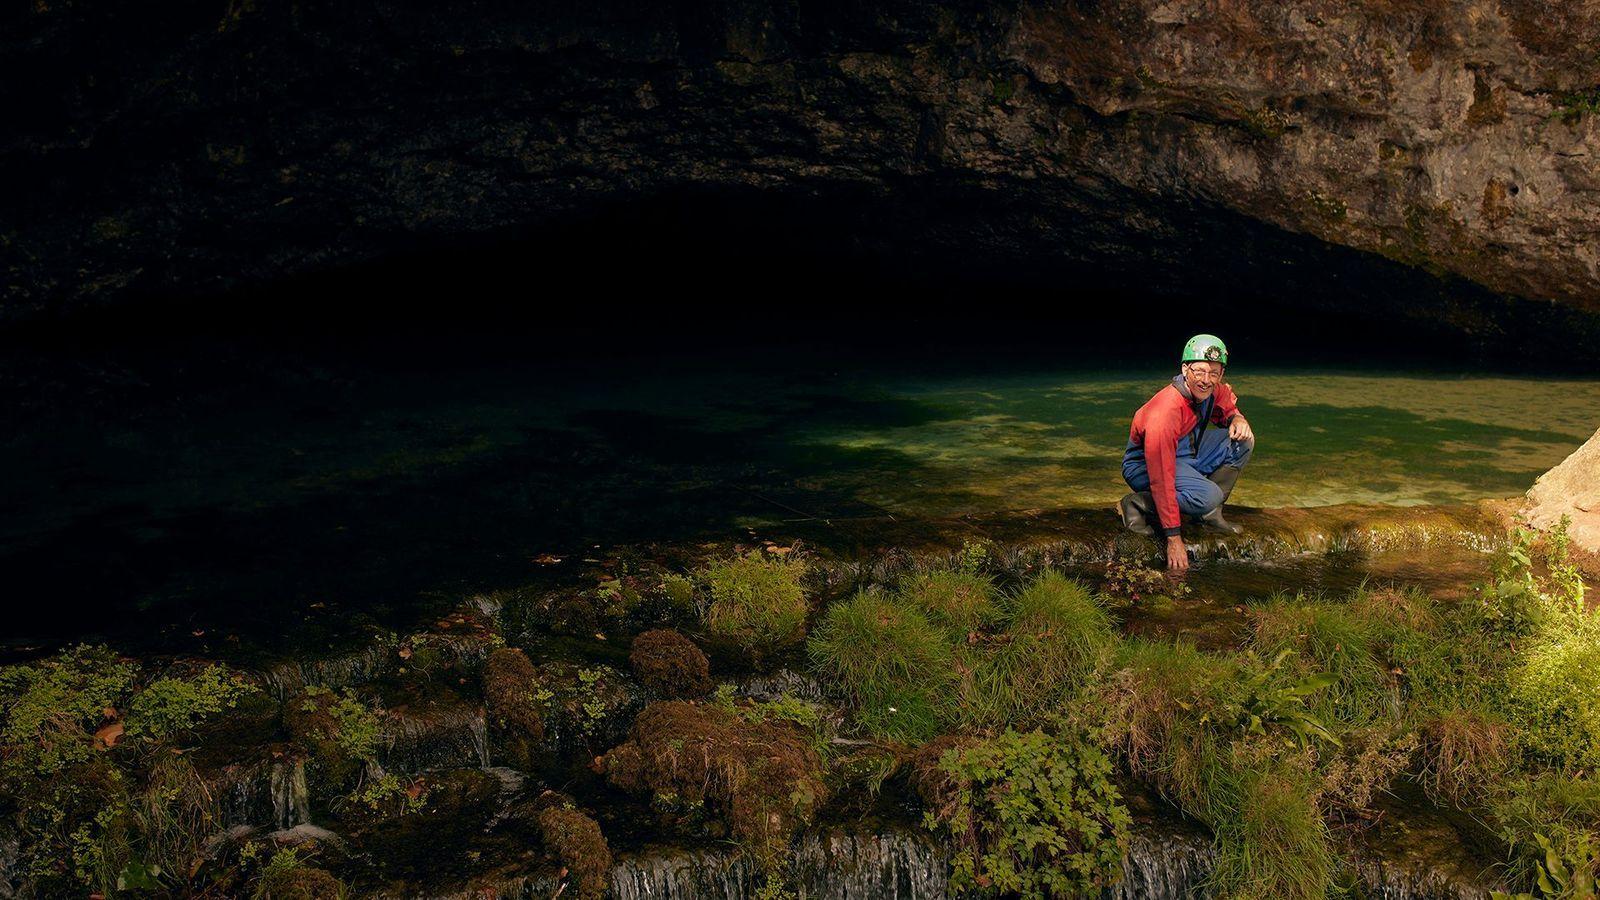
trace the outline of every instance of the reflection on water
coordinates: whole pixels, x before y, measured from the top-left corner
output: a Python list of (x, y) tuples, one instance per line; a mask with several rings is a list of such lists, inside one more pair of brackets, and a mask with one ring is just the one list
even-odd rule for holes
[[(78, 633), (97, 627), (96, 616), (165, 609), (163, 626), (184, 628), (178, 609), (230, 607), (246, 617), (298, 611), (279, 627), (304, 632), (317, 609), (333, 631), (359, 621), (351, 607), (388, 622), (427, 594), (448, 595), (527, 579), (533, 557), (613, 542), (684, 539), (799, 521), (952, 515), (1020, 508), (1107, 505), (1123, 492), (1118, 465), (1132, 411), (1166, 380), (1164, 372), (1077, 371), (917, 376), (873, 370), (655, 372), (647, 363), (566, 371), (496, 362), (437, 371), (306, 368), (262, 376), (247, 388), (216, 388), (189, 402), (85, 411), (67, 402), (0, 439), (0, 464), (8, 472), (0, 512), (0, 568), (13, 595), (63, 601), (29, 604), (15, 629)], [(1355, 501), (1418, 504), (1515, 495), (1580, 444), (1596, 425), (1571, 411), (1600, 409), (1600, 381), (1244, 370), (1231, 376), (1260, 443), (1234, 500), (1259, 507)]]

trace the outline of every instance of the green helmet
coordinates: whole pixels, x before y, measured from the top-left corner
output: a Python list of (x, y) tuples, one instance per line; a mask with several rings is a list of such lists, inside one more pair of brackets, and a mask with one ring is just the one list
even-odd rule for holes
[(1189, 362), (1206, 361), (1219, 363), (1225, 367), (1228, 363), (1228, 351), (1226, 346), (1220, 338), (1209, 334), (1200, 334), (1191, 338), (1184, 346), (1181, 362)]

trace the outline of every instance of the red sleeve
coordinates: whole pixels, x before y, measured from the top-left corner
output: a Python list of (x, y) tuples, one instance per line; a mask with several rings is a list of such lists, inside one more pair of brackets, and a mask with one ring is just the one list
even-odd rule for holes
[(1152, 415), (1146, 425), (1144, 436), (1144, 450), (1151, 491), (1158, 511), (1161, 526), (1168, 537), (1181, 533), (1181, 517), (1175, 487), (1175, 467), (1176, 447), (1180, 430), (1176, 407), (1165, 405), (1151, 411)]
[(1230, 386), (1222, 383), (1217, 390), (1211, 416), (1211, 423), (1221, 426), (1229, 424), (1233, 416), (1241, 414), (1237, 406), (1237, 398)]

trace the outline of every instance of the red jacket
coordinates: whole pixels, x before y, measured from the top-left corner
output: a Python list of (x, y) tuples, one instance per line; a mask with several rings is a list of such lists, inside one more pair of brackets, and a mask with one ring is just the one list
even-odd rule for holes
[[(1175, 464), (1178, 442), (1196, 428), (1199, 418), (1190, 400), (1183, 395), (1174, 384), (1169, 384), (1156, 394), (1135, 413), (1130, 432), (1130, 446), (1138, 445), (1143, 447), (1150, 480), (1150, 487), (1162, 527), (1168, 535), (1180, 533), (1181, 519), (1175, 486)], [(1236, 395), (1228, 384), (1222, 383), (1214, 390), (1210, 421), (1212, 425), (1226, 427), (1238, 412)]]

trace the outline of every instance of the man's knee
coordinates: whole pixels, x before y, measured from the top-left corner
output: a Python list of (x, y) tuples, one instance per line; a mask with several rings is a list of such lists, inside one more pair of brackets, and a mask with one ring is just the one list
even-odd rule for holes
[(1209, 512), (1223, 504), (1223, 495), (1221, 489), (1215, 484), (1208, 480), (1201, 479), (1194, 482), (1180, 485), (1177, 491), (1180, 509), (1184, 514), (1198, 516)]
[(1253, 452), (1255, 444), (1253, 437), (1249, 439), (1231, 441), (1228, 454), (1223, 464), (1233, 466), (1237, 468), (1243, 468), (1250, 458)]

